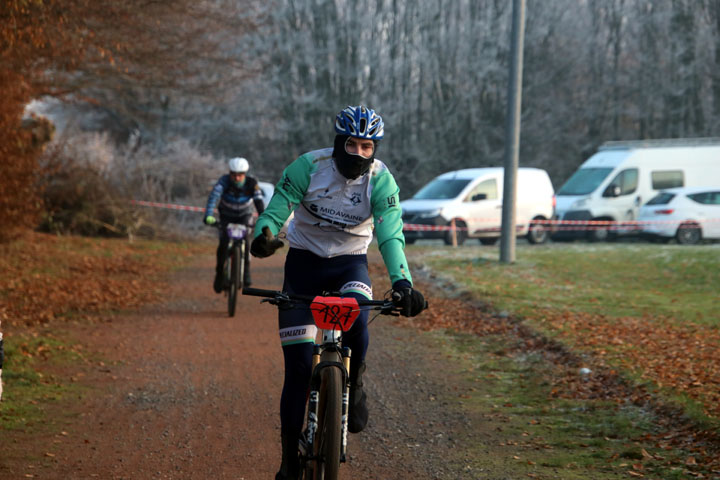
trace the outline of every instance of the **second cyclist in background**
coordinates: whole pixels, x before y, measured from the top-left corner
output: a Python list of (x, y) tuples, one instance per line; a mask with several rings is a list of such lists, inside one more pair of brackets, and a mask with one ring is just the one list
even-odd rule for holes
[[(216, 183), (209, 195), (205, 211), (204, 224), (213, 225), (218, 222), (214, 215), (214, 210), (217, 206), (220, 216), (219, 221), (221, 225), (218, 245), (216, 255), (216, 271), (213, 286), (215, 293), (221, 293), (223, 288), (223, 266), (227, 257), (229, 238), (225, 226), (229, 223), (234, 223), (250, 225), (253, 214), (253, 207), (260, 214), (265, 210), (261, 190), (256, 179), (248, 175), (249, 163), (245, 158), (237, 157), (229, 159), (229, 173), (221, 176)], [(251, 285), (250, 271), (246, 268), (243, 283), (247, 286)]]

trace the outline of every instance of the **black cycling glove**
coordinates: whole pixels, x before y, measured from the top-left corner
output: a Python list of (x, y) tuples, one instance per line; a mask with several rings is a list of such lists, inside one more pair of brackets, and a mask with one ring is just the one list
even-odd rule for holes
[(429, 306), (428, 305), (422, 294), (417, 290), (413, 289), (407, 280), (398, 280), (393, 284), (392, 293), (392, 300), (395, 306), (401, 308), (400, 313), (404, 316), (412, 317), (417, 315)]
[(253, 256), (260, 258), (270, 257), (276, 250), (284, 245), (282, 241), (272, 235), (271, 230), (267, 226), (263, 228), (262, 234), (257, 236), (251, 243), (250, 252)]

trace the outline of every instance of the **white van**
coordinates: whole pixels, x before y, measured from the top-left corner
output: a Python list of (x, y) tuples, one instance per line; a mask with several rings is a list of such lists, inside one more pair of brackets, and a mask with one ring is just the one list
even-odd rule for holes
[[(431, 227), (448, 227), (454, 219), (457, 244), (462, 244), (466, 238), (478, 238), (482, 244), (492, 245), (499, 239), (501, 228), (504, 169), (499, 167), (467, 169), (449, 172), (438, 176), (422, 188), (410, 199), (401, 202), (404, 223), (409, 228), (404, 232), (406, 243), (413, 244), (417, 239), (442, 238), (448, 245), (452, 244), (452, 232), (443, 228), (435, 229)], [(516, 227), (518, 236), (526, 235), (530, 243), (544, 243), (548, 236), (547, 228), (541, 224), (529, 224), (532, 219), (549, 220), (553, 214), (554, 191), (547, 172), (534, 168), (519, 168), (517, 174), (517, 194)], [(413, 229), (412, 225), (420, 225), (420, 230)]]
[[(679, 139), (618, 142), (607, 142), (600, 147), (598, 152), (585, 161), (556, 193), (556, 218), (561, 221), (636, 221), (641, 206), (655, 196), (659, 190), (677, 187), (716, 185), (720, 184), (720, 139)], [(606, 240), (623, 231), (601, 225), (590, 228), (570, 222), (566, 224), (561, 222), (552, 235), (552, 240), (568, 240), (582, 237), (594, 241)]]

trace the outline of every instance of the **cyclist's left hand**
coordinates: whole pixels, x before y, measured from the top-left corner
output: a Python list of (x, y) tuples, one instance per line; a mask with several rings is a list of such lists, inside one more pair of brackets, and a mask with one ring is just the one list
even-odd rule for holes
[(214, 225), (217, 221), (217, 220), (214, 216), (210, 215), (209, 215), (204, 218), (204, 223), (207, 225)]
[(400, 312), (403, 316), (413, 317), (419, 314), (428, 307), (428, 304), (421, 292), (408, 286), (408, 282), (401, 280), (393, 284), (392, 295), (393, 304), (401, 309)]

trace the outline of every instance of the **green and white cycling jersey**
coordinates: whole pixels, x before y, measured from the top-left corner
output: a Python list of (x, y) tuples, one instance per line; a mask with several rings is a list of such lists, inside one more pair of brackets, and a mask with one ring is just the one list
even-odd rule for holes
[(299, 157), (285, 169), (268, 206), (258, 219), (255, 229), (256, 236), (260, 234), (264, 226), (268, 226), (274, 235), (278, 233), (289, 216), (294, 210), (294, 216), (289, 225), (287, 238), (292, 248), (304, 249), (324, 258), (353, 254), (366, 254), (374, 232), (377, 236), (378, 244), (392, 282), (402, 279), (412, 282), (405, 255), (403, 250), (405, 245), (399, 200), (399, 189), (393, 176), (382, 161), (375, 159), (369, 172), (356, 179), (349, 180), (338, 172), (332, 157), (332, 147), (305, 153)]

